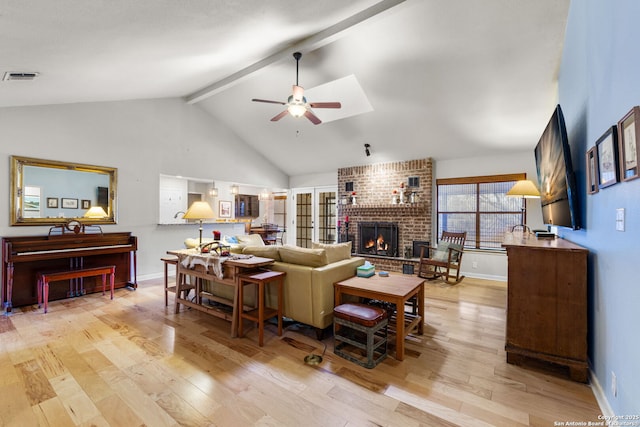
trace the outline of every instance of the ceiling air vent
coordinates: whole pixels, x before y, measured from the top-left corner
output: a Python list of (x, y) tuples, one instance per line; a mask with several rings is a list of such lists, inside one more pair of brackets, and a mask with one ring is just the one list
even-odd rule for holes
[(5, 72), (3, 77), (3, 81), (9, 81), (16, 80), (20, 81), (33, 80), (40, 74), (36, 72)]

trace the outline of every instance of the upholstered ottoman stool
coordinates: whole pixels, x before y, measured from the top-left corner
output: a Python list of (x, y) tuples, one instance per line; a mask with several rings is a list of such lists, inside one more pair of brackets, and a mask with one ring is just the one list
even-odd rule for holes
[[(373, 368), (387, 356), (387, 330), (388, 320), (386, 311), (382, 308), (355, 303), (348, 303), (334, 307), (334, 354), (367, 368)], [(363, 359), (359, 350), (364, 350), (367, 359)]]

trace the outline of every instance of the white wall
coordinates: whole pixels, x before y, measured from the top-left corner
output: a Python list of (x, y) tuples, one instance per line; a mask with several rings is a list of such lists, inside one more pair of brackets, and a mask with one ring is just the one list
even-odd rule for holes
[[(637, 331), (640, 288), (638, 284), (640, 252), (639, 240), (640, 234), (640, 179), (620, 183), (604, 189), (593, 195), (586, 195), (585, 164), (585, 153), (609, 127), (616, 124), (632, 107), (640, 104), (640, 57), (638, 53), (640, 2), (633, 0), (585, 0), (571, 3), (559, 80), (559, 97), (565, 117), (572, 153), (573, 166), (576, 170), (584, 229), (578, 231), (562, 230), (566, 238), (590, 249), (588, 275), (589, 356), (594, 375), (593, 382), (603, 411), (620, 415), (640, 415), (640, 342)], [(625, 208), (625, 232), (615, 231), (616, 208)], [(613, 391), (613, 374), (617, 375), (617, 395)]]
[[(163, 269), (159, 258), (169, 249), (182, 247), (184, 238), (198, 235), (197, 225), (158, 226), (159, 208), (159, 174), (193, 176), (228, 181), (234, 181), (275, 188), (288, 188), (288, 177), (249, 147), (226, 127), (197, 106), (187, 105), (180, 99), (152, 100), (5, 108), (0, 109), (0, 130), (2, 137), (0, 156), (4, 172), (0, 174), (0, 199), (9, 201), (9, 155), (15, 155), (114, 167), (118, 168), (118, 224), (102, 226), (105, 232), (130, 231), (139, 238), (138, 277), (159, 275)], [(0, 211), (0, 236), (46, 234), (49, 227), (10, 227), (8, 205)], [(204, 231), (210, 235), (211, 226)]]
[(312, 174), (299, 175), (290, 177), (289, 184), (290, 182), (290, 188), (303, 188), (312, 187), (333, 186), (337, 185), (338, 178), (337, 175), (337, 171), (332, 172)]

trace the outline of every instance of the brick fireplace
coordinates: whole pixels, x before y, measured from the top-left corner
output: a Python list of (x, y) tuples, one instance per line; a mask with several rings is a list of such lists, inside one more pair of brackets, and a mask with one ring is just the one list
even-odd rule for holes
[[(420, 254), (412, 254), (413, 241), (430, 241), (432, 234), (432, 205), (433, 167), (432, 158), (425, 159), (341, 168), (338, 172), (338, 219), (341, 225), (340, 230), (340, 241), (353, 240), (353, 251), (376, 265), (376, 269), (385, 269), (391, 271), (402, 271), (403, 265), (409, 263), (415, 264), (414, 258)], [(363, 251), (360, 244), (362, 224), (393, 223), (397, 228), (397, 254), (373, 254), (369, 251)], [(404, 183), (405, 203), (392, 204), (393, 190), (401, 191), (401, 183)], [(351, 204), (352, 192), (356, 192), (356, 204)], [(413, 203), (410, 203), (410, 193), (414, 193)], [(348, 231), (344, 225), (348, 217)], [(418, 186), (409, 186), (410, 181)]]

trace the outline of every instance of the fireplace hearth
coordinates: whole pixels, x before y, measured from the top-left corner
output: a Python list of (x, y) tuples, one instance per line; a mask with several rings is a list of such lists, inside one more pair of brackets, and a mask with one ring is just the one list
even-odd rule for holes
[(394, 222), (362, 222), (358, 224), (358, 253), (364, 255), (372, 255), (392, 257), (398, 257), (398, 224)]

